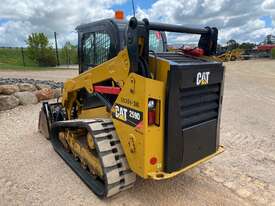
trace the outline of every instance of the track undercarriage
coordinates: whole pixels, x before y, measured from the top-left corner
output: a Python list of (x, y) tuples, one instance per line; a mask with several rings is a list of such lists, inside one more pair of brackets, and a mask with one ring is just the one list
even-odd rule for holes
[(95, 194), (101, 197), (110, 197), (124, 190), (132, 187), (136, 179), (136, 176), (130, 169), (125, 156), (111, 119), (86, 119), (84, 120), (79, 119), (75, 120), (56, 121), (51, 124), (50, 139), (55, 150), (75, 172)]

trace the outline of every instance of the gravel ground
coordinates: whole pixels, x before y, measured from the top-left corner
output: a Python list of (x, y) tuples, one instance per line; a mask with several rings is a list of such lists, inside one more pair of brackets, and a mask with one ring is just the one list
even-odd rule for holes
[[(0, 113), (0, 159), (1, 163), (0, 176), (0, 205), (111, 205), (231, 205), (275, 205), (275, 100), (275, 61), (252, 60), (248, 61), (226, 63), (226, 77), (221, 132), (221, 142), (225, 147), (226, 151), (212, 160), (170, 180), (156, 181), (138, 179), (135, 187), (107, 200), (99, 200), (82, 182), (54, 151), (49, 142), (42, 137), (37, 131), (38, 112), (41, 105), (20, 106), (12, 110)], [(0, 72), (1, 77), (23, 77), (38, 79), (48, 79), (59, 81), (78, 74), (75, 70), (48, 72)]]
[(77, 75), (78, 74), (78, 70), (72, 69), (67, 70), (61, 69), (60, 70), (44, 71), (10, 71), (0, 70), (0, 77), (9, 78), (25, 78), (43, 80), (64, 81), (65, 80), (72, 77)]

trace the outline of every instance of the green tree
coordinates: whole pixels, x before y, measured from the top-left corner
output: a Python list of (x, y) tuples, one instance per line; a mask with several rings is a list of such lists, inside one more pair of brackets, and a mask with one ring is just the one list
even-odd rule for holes
[(62, 48), (60, 53), (61, 61), (62, 64), (77, 64), (78, 62), (77, 50), (77, 46), (72, 45), (69, 41), (67, 42), (66, 42), (63, 48)]
[(239, 47), (239, 44), (235, 41), (237, 40), (232, 39), (228, 41), (227, 44), (228, 50), (230, 51)]
[(275, 48), (272, 48), (271, 53), (272, 59), (275, 59)]
[(28, 36), (28, 38), (26, 42), (28, 46), (27, 51), (28, 54), (30, 59), (31, 59), (35, 62), (40, 66), (55, 66), (56, 64), (56, 59), (54, 53), (54, 51), (52, 47), (49, 43), (48, 37), (43, 33), (32, 33), (32, 34)]
[(245, 42), (239, 45), (240, 50), (241, 49), (248, 50), (252, 50), (256, 45), (256, 44), (248, 42)]

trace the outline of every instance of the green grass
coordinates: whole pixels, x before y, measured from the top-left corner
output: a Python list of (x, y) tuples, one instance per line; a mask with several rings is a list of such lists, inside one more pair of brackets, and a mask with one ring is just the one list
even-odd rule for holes
[[(0, 63), (5, 64), (21, 66), (23, 66), (23, 61), (21, 48), (0, 48)], [(25, 65), (29, 67), (36, 67), (37, 65), (36, 63), (31, 60), (28, 56), (27, 49), (25, 48), (23, 49), (24, 53)], [(60, 49), (59, 50), (59, 54), (60, 64), (67, 64), (68, 59), (66, 54), (64, 50)], [(73, 64), (77, 64), (77, 49), (75, 48), (67, 55), (70, 55), (70, 62)]]
[[(16, 65), (23, 65), (22, 55), (21, 48), (0, 48), (0, 63)], [(26, 49), (23, 49), (24, 52), (25, 64), (29, 66), (36, 66), (36, 64), (31, 60), (29, 58), (27, 54)]]
[(272, 48), (271, 52), (272, 58), (273, 59), (275, 59), (275, 48)]

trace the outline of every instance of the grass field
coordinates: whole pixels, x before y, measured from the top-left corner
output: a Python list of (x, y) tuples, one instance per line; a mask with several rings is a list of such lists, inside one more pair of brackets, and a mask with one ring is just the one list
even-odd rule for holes
[[(0, 48), (0, 64), (4, 64), (4, 67), (8, 66), (6, 65), (23, 66), (23, 60), (21, 48)], [(68, 64), (68, 62), (69, 60), (71, 64), (77, 64), (77, 50), (75, 49), (70, 52), (71, 53), (66, 53), (64, 50), (60, 49), (59, 50), (59, 54), (60, 64)], [(25, 65), (28, 67), (37, 67), (37, 63), (33, 62), (28, 56), (27, 50), (25, 47), (23, 50), (25, 62)], [(0, 69), (3, 68), (3, 65), (2, 65)], [(67, 55), (69, 55), (69, 59), (68, 57)]]
[[(23, 67), (23, 60), (22, 55), (21, 48), (0, 48), (0, 63), (6, 64), (17, 65), (22, 65)], [(37, 65), (33, 62), (33, 61), (29, 59), (27, 54), (26, 53), (26, 49), (23, 49), (24, 53), (25, 61), (26, 65), (33, 66)]]

